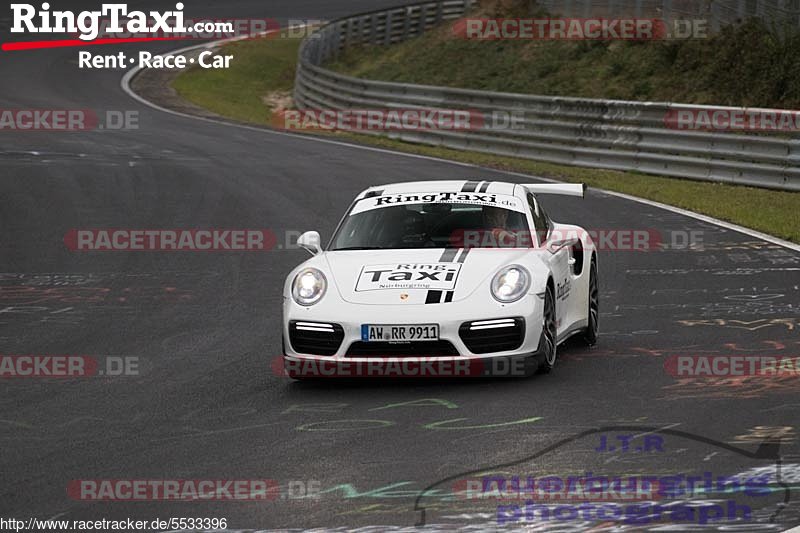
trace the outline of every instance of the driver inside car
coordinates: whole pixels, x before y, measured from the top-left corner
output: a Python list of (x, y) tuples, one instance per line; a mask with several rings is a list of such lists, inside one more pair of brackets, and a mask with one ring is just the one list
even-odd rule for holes
[(490, 206), (484, 206), (482, 210), (484, 229), (490, 234), (493, 247), (512, 247), (516, 246), (516, 234), (508, 230), (508, 210)]

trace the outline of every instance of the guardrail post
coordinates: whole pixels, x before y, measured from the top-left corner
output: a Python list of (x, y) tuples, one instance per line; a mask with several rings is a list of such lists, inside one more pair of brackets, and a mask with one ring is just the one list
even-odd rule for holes
[(325, 36), (322, 57), (322, 61), (324, 62), (328, 60), (331, 56), (332, 40), (332, 33), (329, 29)]
[(408, 39), (409, 37), (411, 21), (411, 16), (412, 8), (408, 6), (404, 11), (403, 32), (402, 30), (401, 40), (404, 41)]
[(385, 45), (391, 44), (392, 27), (393, 17), (393, 12), (389, 11), (386, 16), (385, 23), (385, 27), (383, 43)]
[(325, 41), (325, 37), (323, 33), (320, 39), (319, 43), (315, 48), (315, 60), (314, 65), (321, 65), (324, 59), (323, 54), (323, 50)]
[(427, 4), (420, 5), (419, 28), (419, 33), (420, 35), (424, 33), (426, 28), (427, 14)]
[(365, 17), (359, 17), (358, 22), (358, 36), (356, 42), (358, 44), (360, 44), (364, 42), (364, 29)]
[(349, 18), (348, 20), (347, 18), (347, 30), (345, 42), (345, 46), (347, 46), (352, 43), (353, 37), (353, 18)]
[(738, 5), (737, 14), (739, 19), (743, 21), (747, 16), (746, 7), (746, 0), (739, 0)]
[(372, 14), (370, 18), (369, 38), (366, 42), (373, 43), (377, 43), (378, 37), (378, 33), (377, 26), (378, 18), (377, 14)]
[(335, 25), (334, 28), (335, 30), (332, 35), (332, 44), (331, 57), (335, 58), (338, 57), (340, 50), (341, 38), (339, 25)]
[(436, 12), (435, 23), (437, 25), (442, 22), (443, 10), (443, 0), (439, 0), (437, 4), (437, 8)]

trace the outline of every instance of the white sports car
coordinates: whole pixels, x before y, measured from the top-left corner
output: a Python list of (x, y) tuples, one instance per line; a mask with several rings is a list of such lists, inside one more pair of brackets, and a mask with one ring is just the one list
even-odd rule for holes
[(500, 360), (524, 362), (523, 373), (550, 372), (556, 361), (558, 344), (578, 333), (592, 346), (598, 339), (598, 276), (596, 247), (586, 231), (579, 227), (552, 222), (537, 198), (543, 194), (561, 194), (583, 197), (585, 187), (580, 184), (519, 184), (491, 181), (422, 181), (372, 187), (359, 194), (339, 224), (328, 246), (323, 250), (318, 232), (305, 232), (297, 243), (314, 255), (288, 274), (283, 291), (284, 368), (298, 368), (298, 362), (372, 363), (383, 361), (480, 361), (488, 373)]

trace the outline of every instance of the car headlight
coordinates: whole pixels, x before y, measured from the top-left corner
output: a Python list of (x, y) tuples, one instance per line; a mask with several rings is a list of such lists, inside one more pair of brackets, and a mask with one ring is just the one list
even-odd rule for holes
[(325, 294), (327, 287), (327, 281), (325, 275), (320, 271), (314, 268), (308, 268), (299, 272), (294, 279), (292, 286), (292, 296), (295, 302), (304, 306), (311, 306), (318, 302)]
[(528, 291), (530, 284), (530, 275), (524, 267), (517, 265), (511, 265), (500, 270), (493, 278), (491, 284), (491, 291), (494, 298), (503, 303), (509, 303), (514, 302), (522, 298)]

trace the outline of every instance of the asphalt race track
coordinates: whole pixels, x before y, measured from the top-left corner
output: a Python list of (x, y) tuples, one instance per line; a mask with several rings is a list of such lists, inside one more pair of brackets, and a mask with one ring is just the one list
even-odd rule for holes
[[(625, 474), (743, 476), (767, 473), (774, 491), (750, 499), (751, 520), (727, 527), (727, 531), (781, 531), (800, 524), (798, 421), (798, 378), (677, 379), (665, 371), (665, 361), (672, 355), (800, 355), (800, 252), (716, 225), (590, 189), (586, 198), (547, 198), (552, 217), (598, 230), (641, 229), (656, 231), (667, 246), (693, 231), (695, 246), (657, 248), (649, 252), (605, 251), (600, 256), (601, 338), (593, 350), (572, 342), (561, 348), (555, 372), (529, 379), (378, 381), (298, 383), (274, 373), (270, 364), (281, 354), (281, 289), (285, 275), (307, 255), (284, 246), (268, 252), (70, 252), (64, 236), (74, 228), (251, 228), (272, 230), (283, 244), (285, 233), (317, 229), (327, 239), (352, 198), (367, 186), (404, 180), (473, 178), (525, 182), (530, 178), (370, 149), (179, 117), (140, 104), (120, 89), (123, 70), (78, 70), (75, 48), (0, 53), (0, 108), (138, 110), (137, 131), (0, 132), (0, 354), (78, 354), (99, 357), (138, 357), (141, 375), (57, 380), (11, 379), (0, 385), (0, 517), (71, 519), (226, 517), (229, 529), (404, 527), (425, 526), (484, 530), (497, 525), (498, 501), (473, 501), (448, 495), (456, 485), (484, 470), (516, 475)], [(71, 481), (84, 479), (270, 479), (280, 485), (280, 496), (254, 501), (81, 501), (66, 494)], [(186, 5), (191, 16), (327, 19), (393, 4), (376, 0), (236, 2), (216, 3), (203, 0)], [(596, 522), (594, 531), (660, 531), (723, 530), (713, 519), (705, 525)], [(537, 521), (532, 531), (583, 531), (591, 525), (580, 519)], [(630, 450), (596, 451), (602, 436), (637, 435)], [(518, 525), (513, 502), (502, 502), (506, 526)], [(661, 437), (660, 448), (642, 447), (646, 435)], [(156, 52), (179, 48), (173, 43), (149, 45)], [(8, 19), (1, 19), (3, 42), (9, 41)], [(317, 497), (299, 498), (303, 486)], [(97, 9), (95, 2), (68, 8)]]

